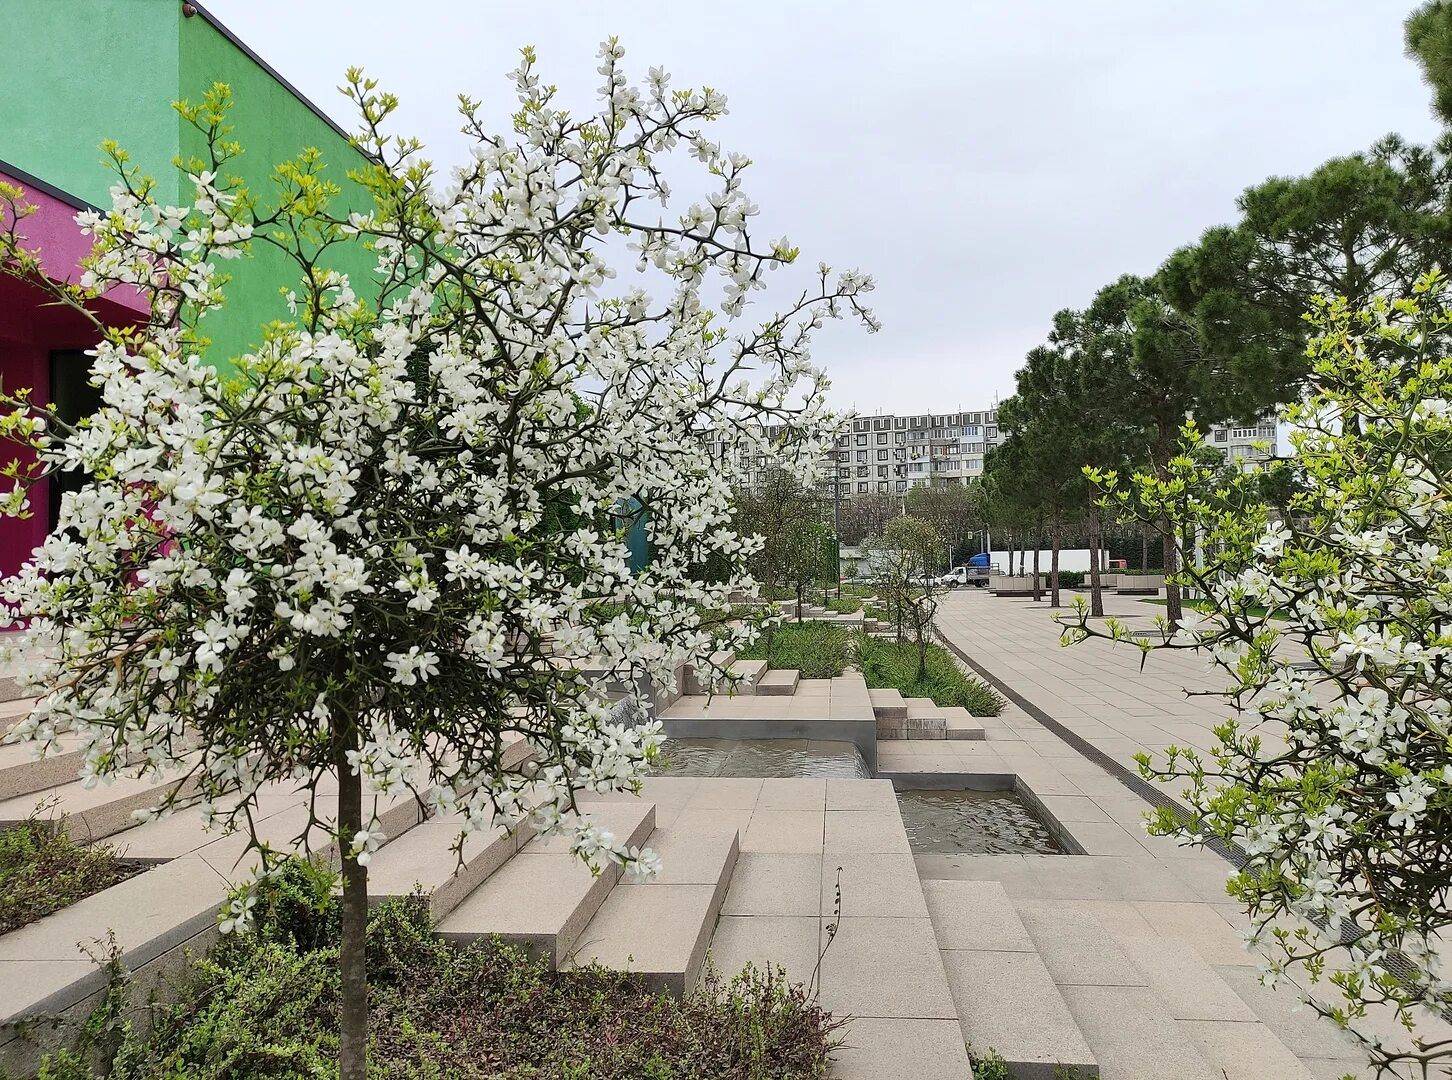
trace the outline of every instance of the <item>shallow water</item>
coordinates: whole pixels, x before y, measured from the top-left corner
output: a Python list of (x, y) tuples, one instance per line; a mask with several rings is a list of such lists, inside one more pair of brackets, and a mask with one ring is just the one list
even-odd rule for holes
[(702, 777), (709, 776), (740, 777), (826, 777), (869, 778), (870, 774), (856, 746), (849, 742), (781, 740), (668, 739), (661, 746), (666, 763), (656, 769), (662, 775)]
[(1043, 823), (1011, 793), (1002, 791), (988, 792), (961, 790), (906, 790), (898, 792), (899, 807), (913, 853), (972, 854), (1059, 854), (1061, 850)]

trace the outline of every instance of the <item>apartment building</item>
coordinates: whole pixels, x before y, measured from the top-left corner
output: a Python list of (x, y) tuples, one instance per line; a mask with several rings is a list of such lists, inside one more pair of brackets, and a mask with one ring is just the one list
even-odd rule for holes
[[(927, 484), (965, 484), (982, 475), (985, 457), (1001, 440), (995, 409), (949, 413), (904, 415), (882, 413), (854, 418), (827, 455), (824, 493), (831, 496), (834, 479), (837, 496), (844, 498), (872, 494), (901, 496), (915, 486)], [(1227, 459), (1244, 467), (1274, 455), (1278, 425), (1272, 416), (1250, 425), (1235, 424), (1211, 425), (1205, 442), (1226, 454)], [(738, 463), (747, 483), (757, 483), (764, 474), (767, 458), (745, 456)], [(713, 443), (716, 456), (723, 457), (727, 446)]]
[(1225, 454), (1227, 461), (1243, 468), (1266, 460), (1275, 455), (1278, 442), (1278, 420), (1273, 414), (1248, 425), (1237, 423), (1211, 426), (1206, 438), (1208, 444)]
[(843, 497), (868, 494), (902, 495), (915, 486), (926, 484), (965, 484), (982, 474), (985, 454), (1000, 441), (995, 409), (951, 413), (906, 415), (884, 414), (856, 417), (849, 431), (839, 437), (834, 448), (837, 493)]

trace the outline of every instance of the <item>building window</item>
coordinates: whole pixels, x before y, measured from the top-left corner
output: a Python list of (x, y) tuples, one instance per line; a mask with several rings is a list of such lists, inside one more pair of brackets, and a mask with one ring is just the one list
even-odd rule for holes
[(877, 445), (886, 445), (888, 442), (888, 435), (884, 433), (879, 433), (876, 438)]
[(884, 449), (879, 449), (876, 456), (878, 461), (884, 461), (888, 459), (890, 452)]

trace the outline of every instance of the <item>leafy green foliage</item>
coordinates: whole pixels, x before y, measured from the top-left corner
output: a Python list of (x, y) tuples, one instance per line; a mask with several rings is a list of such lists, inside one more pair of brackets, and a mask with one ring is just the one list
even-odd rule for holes
[[(635, 976), (594, 967), (559, 973), (517, 948), (488, 940), (457, 948), (435, 937), (423, 896), (381, 903), (370, 915), (367, 938), (370, 979), (370, 1076), (392, 1080), (612, 1080), (674, 1080), (807, 1080), (827, 1076), (827, 1059), (840, 1025), (778, 970), (746, 970), (730, 981), (709, 970), (697, 989), (680, 1000), (652, 992)], [(286, 1080), (336, 1077), (341, 986), (337, 963), (337, 913), (327, 903), (311, 927), (307, 915), (327, 896), (328, 875), (294, 860), (260, 891), (256, 934), (230, 935), (207, 957), (192, 964), (181, 1005), (160, 1009), (149, 1037), (129, 1028), (109, 1070), (110, 1080)], [(96, 1080), (84, 1053), (52, 1054), (40, 1075), (45, 1080)]]
[(744, 659), (766, 659), (773, 668), (799, 670), (801, 678), (821, 679), (840, 676), (848, 661), (850, 636), (847, 628), (828, 622), (802, 622), (782, 625), (775, 630), (768, 647), (767, 639), (763, 636), (750, 648), (737, 654)]
[(926, 671), (918, 677), (919, 650), (915, 644), (884, 641), (860, 634), (855, 643), (856, 662), (869, 687), (898, 689), (905, 697), (928, 697), (940, 706), (960, 706), (975, 716), (996, 716), (1002, 711), (1003, 701), (990, 687), (966, 674), (946, 650), (934, 643), (926, 648)]
[(1421, 66), (1424, 78), (1433, 91), (1433, 110), (1444, 123), (1452, 124), (1452, 4), (1445, 0), (1429, 0), (1408, 17), (1405, 24), (1407, 51)]
[(33, 818), (0, 833), (0, 933), (9, 932), (70, 905), (127, 878), (141, 868), (117, 858), (113, 849), (103, 844), (85, 846), (75, 843), (64, 826)]

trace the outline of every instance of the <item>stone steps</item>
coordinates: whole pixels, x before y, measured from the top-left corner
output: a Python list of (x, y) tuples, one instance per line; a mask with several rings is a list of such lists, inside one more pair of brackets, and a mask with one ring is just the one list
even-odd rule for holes
[(739, 676), (740, 680), (735, 688), (736, 696), (756, 694), (759, 681), (768, 669), (767, 661), (763, 659), (736, 659), (729, 670), (735, 675)]
[[(437, 932), (447, 941), (466, 942), (495, 934), (504, 941), (524, 946), (557, 966), (570, 950), (621, 875), (621, 867), (608, 863), (596, 874), (569, 851), (568, 837), (533, 838), (457, 905), (437, 926)], [(654, 804), (633, 802), (589, 803), (588, 811), (604, 829), (631, 846), (641, 846), (654, 828)]]
[(800, 675), (798, 669), (769, 669), (762, 674), (756, 685), (756, 695), (761, 696), (789, 696), (795, 694), (800, 680)]
[(377, 851), (367, 868), (370, 905), (420, 890), (428, 896), (431, 916), (437, 923), (505, 864), (533, 834), (527, 824), (500, 822), (497, 826), (470, 834), (465, 840), (461, 854), (452, 850), (460, 835), (463, 823), (455, 817), (426, 820)]
[(1105, 926), (1090, 909), (1067, 902), (1041, 902), (1019, 906), (1018, 913), (1032, 942), (1106, 1076), (1172, 1075), (1190, 1080), (1220, 1080), (1224, 1075), (1239, 1076), (1250, 1058), (1261, 1073), (1282, 1080), (1312, 1080), (1312, 1074), (1188, 941), (1147, 931)]
[(905, 698), (907, 710), (905, 724), (907, 739), (927, 739), (940, 740), (946, 738), (946, 719), (941, 708), (928, 697)]
[(737, 659), (733, 650), (717, 650), (711, 657), (708, 663), (698, 668), (693, 664), (685, 665), (681, 681), (681, 695), (699, 695), (711, 693), (718, 683), (720, 690), (724, 691), (725, 684), (720, 672), (729, 670)]
[(57, 751), (44, 757), (36, 757), (30, 743), (0, 745), (0, 801), (38, 792), (76, 780), (79, 776), (85, 755), (75, 737), (64, 737)]
[(1049, 1080), (1057, 1070), (1077, 1069), (1083, 1078), (1099, 1076), (1099, 1063), (1001, 884), (992, 881), (923, 880), (922, 888), (965, 1040), (978, 1054), (993, 1050), (1002, 1056), (1015, 1079)]
[(946, 722), (945, 738), (951, 740), (985, 740), (985, 730), (979, 718), (973, 717), (966, 708), (959, 706), (944, 706), (940, 708)]
[(689, 992), (697, 982), (739, 852), (739, 835), (734, 827), (656, 829), (647, 842), (662, 859), (663, 874), (645, 883), (626, 876), (612, 889), (576, 943), (567, 964), (597, 963), (612, 969), (632, 971), (642, 976), (653, 989), (679, 995)]
[(905, 722), (907, 718), (907, 704), (898, 690), (890, 688), (870, 688), (868, 693), (876, 718), (880, 720)]
[(17, 826), (33, 816), (56, 823), (63, 817), (72, 838), (80, 842), (104, 839), (135, 826), (134, 812), (156, 806), (177, 783), (155, 783), (150, 779), (121, 778), (108, 783), (101, 782), (88, 789), (77, 783), (68, 783), (17, 796), (0, 802), (0, 830)]

